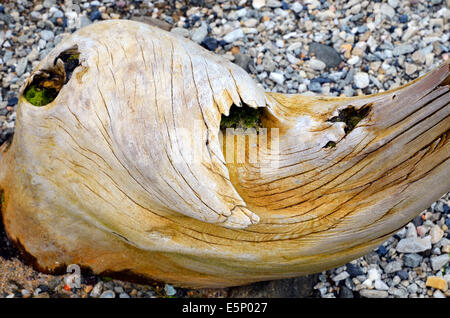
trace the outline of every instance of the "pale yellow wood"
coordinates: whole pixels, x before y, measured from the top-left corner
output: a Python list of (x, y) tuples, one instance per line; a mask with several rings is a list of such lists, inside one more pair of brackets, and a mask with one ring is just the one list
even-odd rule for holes
[[(421, 78), (401, 88), (372, 96), (348, 98), (312, 97), (266, 93), (241, 68), (185, 39), (153, 27), (132, 21), (106, 21), (88, 26), (65, 39), (39, 64), (26, 85), (40, 72), (55, 67), (55, 60), (63, 51), (78, 48), (81, 63), (53, 102), (39, 108), (20, 98), (13, 142), (0, 148), (0, 187), (3, 191), (2, 215), (8, 235), (31, 255), (41, 270), (54, 270), (68, 264), (88, 266), (96, 273), (126, 271), (149, 278), (189, 287), (221, 287), (318, 272), (344, 263), (367, 253), (450, 189), (449, 134), (450, 122), (449, 63), (445, 64)], [(273, 168), (273, 154), (262, 151), (258, 163), (226, 164), (219, 138), (221, 114), (228, 114), (231, 104), (264, 107), (262, 122), (266, 128), (279, 128), (279, 168)], [(346, 109), (359, 109), (370, 108), (367, 115), (348, 133), (343, 122), (329, 121)], [(187, 160), (200, 136), (201, 143), (197, 145), (206, 155), (193, 162)], [(325, 147), (332, 140), (336, 147)]]

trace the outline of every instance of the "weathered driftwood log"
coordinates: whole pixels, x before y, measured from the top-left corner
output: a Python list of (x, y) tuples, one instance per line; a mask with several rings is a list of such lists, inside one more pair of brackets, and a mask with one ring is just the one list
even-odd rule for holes
[[(405, 86), (372, 96), (349, 98), (311, 97), (264, 92), (241, 68), (181, 37), (140, 23), (127, 21), (107, 21), (88, 26), (64, 40), (40, 63), (23, 88), (17, 112), (16, 132), (11, 143), (3, 145), (0, 151), (0, 187), (3, 191), (2, 214), (8, 235), (33, 257), (39, 269), (51, 271), (68, 264), (87, 266), (97, 273), (126, 271), (149, 278), (190, 287), (239, 285), (256, 281), (296, 276), (319, 271), (339, 265), (367, 253), (450, 189), (449, 132), (450, 122), (449, 63)], [(267, 151), (259, 140), (246, 148), (260, 148), (257, 162), (226, 162), (219, 138), (221, 115), (228, 115), (231, 104), (262, 108), (261, 124), (271, 132), (270, 128), (278, 128), (278, 139), (269, 138)], [(205, 154), (195, 160), (187, 158), (200, 152)]]

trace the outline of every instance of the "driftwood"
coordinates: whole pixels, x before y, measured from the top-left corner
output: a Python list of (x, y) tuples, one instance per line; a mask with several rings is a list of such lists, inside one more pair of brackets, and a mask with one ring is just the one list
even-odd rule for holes
[[(450, 188), (449, 133), (450, 122), (449, 63), (402, 87), (372, 96), (348, 98), (312, 97), (264, 92), (244, 70), (188, 40), (156, 28), (132, 21), (107, 21), (88, 26), (62, 41), (37, 67), (24, 86), (19, 102), (14, 139), (0, 148), (0, 184), (4, 225), (11, 239), (31, 255), (40, 270), (52, 271), (70, 264), (86, 265), (96, 273), (126, 272), (178, 285), (194, 287), (219, 287), (245, 284), (256, 281), (290, 277), (321, 271), (344, 263), (368, 252), (398, 230)], [(220, 143), (220, 121), (233, 105), (262, 108), (261, 125), (267, 129), (268, 148), (259, 139), (246, 147), (247, 158), (254, 147), (259, 151), (256, 162), (227, 161)], [(48, 92), (49, 104), (32, 105), (23, 95), (39, 93)], [(187, 158), (200, 152), (204, 154), (192, 161)]]

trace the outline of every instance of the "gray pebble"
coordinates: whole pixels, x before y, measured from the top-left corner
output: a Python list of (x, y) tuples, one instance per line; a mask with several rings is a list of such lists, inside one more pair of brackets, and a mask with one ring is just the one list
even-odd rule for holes
[(450, 258), (449, 254), (444, 254), (442, 255), (430, 258), (430, 260), (431, 266), (434, 272), (435, 271), (439, 270), (443, 267), (449, 262)]
[(431, 236), (427, 236), (423, 238), (417, 237), (411, 237), (400, 240), (396, 248), (398, 252), (403, 253), (413, 253), (422, 252), (431, 249)]
[(228, 43), (230, 43), (235, 42), (235, 41), (244, 37), (244, 33), (242, 29), (240, 28), (237, 29), (230, 32), (224, 37), (224, 41)]
[(99, 297), (101, 295), (103, 287), (103, 282), (98, 282), (93, 288), (90, 293), (90, 297)]
[(208, 33), (208, 28), (206, 23), (202, 23), (201, 26), (191, 31), (191, 38), (194, 42), (201, 43), (206, 37)]
[(394, 56), (398, 56), (408, 54), (414, 52), (415, 50), (414, 46), (411, 44), (402, 44), (404, 45), (399, 45), (393, 48), (392, 53)]
[(400, 271), (402, 268), (402, 263), (399, 261), (394, 261), (387, 263), (387, 264), (384, 268), (385, 273), (390, 274), (390, 273), (394, 273)]
[(414, 268), (419, 266), (423, 258), (423, 257), (415, 253), (410, 253), (412, 254), (405, 254), (403, 258), (403, 259), (405, 266), (411, 267)]
[(54, 37), (55, 36), (53, 31), (48, 30), (44, 30), (40, 32), (40, 36), (43, 40), (48, 41), (52, 40)]
[(18, 62), (16, 68), (16, 72), (17, 76), (21, 76), (26, 70), (26, 69), (28, 62), (27, 58), (21, 58)]
[(100, 298), (115, 298), (115, 293), (111, 290), (106, 290), (108, 291), (104, 291), (101, 295)]
[(379, 290), (377, 290), (363, 289), (359, 291), (360, 295), (365, 298), (387, 298), (389, 295), (387, 291)]
[(365, 88), (369, 85), (370, 81), (369, 76), (367, 73), (363, 72), (357, 72), (354, 76), (354, 82), (357, 87), (363, 89), (361, 88)]

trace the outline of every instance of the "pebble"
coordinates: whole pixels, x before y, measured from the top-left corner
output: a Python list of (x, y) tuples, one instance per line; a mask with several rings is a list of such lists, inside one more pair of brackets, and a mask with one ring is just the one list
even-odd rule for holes
[(357, 265), (350, 263), (349, 262), (346, 266), (346, 270), (352, 278), (358, 276), (363, 275), (364, 273), (362, 269)]
[(398, 298), (406, 298), (408, 297), (408, 293), (407, 289), (402, 287), (397, 288), (393, 287), (390, 287), (388, 291), (388, 293)]
[(405, 14), (403, 14), (399, 16), (399, 22), (405, 24), (403, 23), (407, 23), (409, 19), (407, 15)]
[(419, 288), (416, 283), (413, 283), (408, 286), (407, 285), (407, 289), (408, 293), (412, 294), (416, 294), (418, 292)]
[(53, 39), (55, 36), (53, 31), (48, 30), (44, 30), (40, 32), (40, 36), (43, 40), (48, 41), (53, 40)]
[(242, 29), (240, 28), (235, 30), (234, 30), (230, 32), (224, 37), (224, 41), (228, 43), (230, 43), (235, 42), (235, 41), (244, 37), (244, 33)]
[(17, 76), (20, 76), (25, 72), (28, 62), (27, 58), (21, 58), (18, 62), (18, 63), (16, 67), (16, 72)]
[(354, 65), (360, 62), (360, 57), (358, 56), (350, 56), (352, 57), (348, 59), (347, 62), (350, 65)]
[(435, 290), (433, 294), (433, 297), (436, 298), (448, 298), (439, 290)]
[(444, 235), (444, 231), (438, 225), (434, 225), (431, 229), (430, 231), (431, 241), (432, 244), (436, 244), (438, 242), (442, 239)]
[(103, 282), (100, 282), (96, 284), (90, 293), (90, 297), (91, 297), (95, 298), (100, 296), (102, 292), (103, 286)]
[(211, 51), (214, 51), (218, 48), (219, 44), (219, 43), (216, 39), (211, 37), (208, 37), (204, 39), (201, 44), (203, 44), (201, 45)]
[(416, 253), (425, 251), (431, 249), (431, 236), (427, 236), (423, 238), (417, 237), (412, 237), (403, 239), (399, 241), (396, 248), (398, 252), (403, 253)]
[(238, 65), (244, 69), (244, 70), (249, 71), (249, 64), (251, 61), (251, 57), (248, 55), (240, 53), (237, 53), (235, 56), (234, 63)]
[(175, 289), (172, 285), (168, 284), (165, 284), (165, 285), (164, 289), (167, 296), (174, 296), (176, 294), (176, 290)]
[(413, 268), (418, 267), (422, 261), (423, 257), (415, 253), (411, 253), (409, 254), (405, 254), (403, 258), (404, 264), (406, 266)]
[(395, 15), (395, 10), (389, 5), (385, 3), (384, 2), (381, 6), (380, 11), (382, 14), (390, 18), (391, 20)]
[(430, 287), (444, 291), (444, 292), (448, 290), (448, 285), (446, 281), (446, 280), (441, 277), (435, 276), (429, 276), (426, 281), (426, 286), (429, 287)]
[(339, 66), (342, 61), (342, 60), (339, 54), (333, 47), (329, 46), (319, 43), (314, 42), (310, 44), (309, 49), (309, 55), (314, 54), (316, 58), (320, 60), (325, 63), (326, 67), (331, 68), (333, 68)]
[(443, 254), (443, 255), (432, 257), (430, 259), (431, 266), (434, 272), (435, 271), (439, 270), (443, 267), (449, 262), (450, 258), (449, 254)]
[(414, 45), (406, 43), (408, 44), (404, 44), (396, 46), (392, 51), (392, 54), (395, 56), (405, 55), (411, 53), (415, 51)]
[(414, 64), (409, 63), (405, 63), (405, 71), (407, 75), (411, 75), (415, 73), (418, 69), (416, 65)]
[(389, 288), (387, 284), (380, 279), (379, 279), (374, 282), (374, 286), (376, 290), (383, 290), (387, 291)]
[(388, 4), (393, 8), (394, 8), (394, 9), (398, 7), (399, 3), (399, 0), (388, 0)]
[(366, 298), (387, 298), (389, 295), (387, 291), (381, 290), (377, 290), (363, 289), (359, 291), (360, 296)]
[[(191, 38), (194, 42), (201, 43), (206, 37), (208, 33), (208, 28), (206, 23), (202, 23), (202, 25), (198, 28), (195, 29), (191, 31)], [(233, 42), (232, 40), (231, 42)]]
[(288, 53), (286, 55), (287, 59), (289, 62), (290, 63), (295, 65), (299, 63), (300, 61), (301, 60), (297, 58), (293, 55)]
[(100, 298), (115, 298), (115, 295), (114, 291), (110, 290), (106, 290), (108, 291), (104, 291), (101, 295)]
[(408, 223), (406, 227), (406, 237), (417, 237), (417, 230), (414, 224), (412, 223)]
[(423, 64), (425, 61), (425, 56), (422, 52), (421, 50), (418, 50), (414, 52), (411, 57), (414, 62), (419, 64)]
[(402, 268), (402, 262), (398, 261), (394, 261), (387, 263), (387, 264), (384, 268), (384, 272), (388, 274), (397, 272), (401, 270)]
[(100, 11), (98, 10), (93, 10), (89, 16), (90, 21), (100, 20), (102, 19), (102, 15)]
[(367, 87), (369, 84), (370, 83), (369, 76), (367, 73), (363, 72), (357, 72), (354, 76), (353, 81), (354, 79), (354, 82), (357, 87), (362, 89)]
[(284, 83), (284, 75), (282, 73), (272, 72), (271, 72), (269, 76), (270, 79), (280, 85)]
[(349, 274), (349, 273), (345, 271), (342, 272), (334, 277), (333, 280), (333, 281), (338, 282), (346, 279), (351, 276)]
[(25, 298), (30, 298), (32, 296), (30, 291), (26, 289), (22, 289), (21, 292), (22, 297)]
[(326, 68), (326, 64), (320, 60), (316, 59), (312, 59), (308, 61), (307, 60), (307, 65), (314, 70), (321, 71), (325, 69)]
[(354, 294), (353, 294), (352, 290), (344, 285), (343, 287), (342, 285), (339, 291), (339, 297), (342, 298), (354, 298)]
[(266, 1), (264, 0), (253, 0), (252, 3), (252, 5), (254, 9), (258, 10), (260, 9), (266, 5)]

